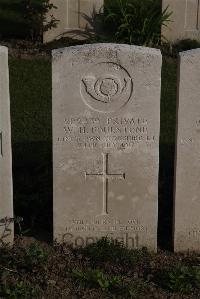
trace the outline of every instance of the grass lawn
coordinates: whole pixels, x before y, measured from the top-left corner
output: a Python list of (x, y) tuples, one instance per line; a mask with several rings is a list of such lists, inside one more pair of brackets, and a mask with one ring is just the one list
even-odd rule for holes
[(164, 252), (160, 252), (156, 254), (150, 253), (145, 249), (139, 250), (127, 250), (119, 244), (114, 244), (110, 241), (103, 239), (94, 244), (84, 248), (74, 249), (68, 246), (55, 244), (54, 247), (38, 242), (31, 242), (27, 239), (23, 238), (16, 241), (14, 248), (11, 250), (4, 248), (0, 248), (0, 298), (5, 298), (26, 299), (30, 298), (59, 299), (76, 299), (80, 298), (87, 299), (126, 299), (145, 299), (149, 298), (168, 299), (191, 299), (200, 297), (200, 267), (198, 255), (193, 255), (173, 254)]
[(9, 61), (10, 75), (11, 110), (12, 122), (12, 140), (13, 144), (20, 143), (25, 143), (42, 141), (51, 142), (51, 118), (52, 120), (51, 111), (51, 63), (49, 59), (29, 59), (31, 60), (15, 59), (11, 58)]
[(24, 218), (23, 224), (26, 229), (34, 230), (39, 227), (46, 228), (50, 233), (52, 230), (52, 138), (52, 130), (51, 125), (52, 121), (51, 104), (51, 64), (49, 60), (45, 59), (34, 59), (30, 60), (14, 59), (10, 59), (9, 63), (10, 71), (11, 116), (12, 122), (13, 167), (15, 215)]
[(177, 64), (176, 60), (166, 59), (164, 58), (163, 64), (162, 75), (161, 107), (161, 117), (160, 140), (160, 159), (159, 182), (159, 211), (158, 234), (158, 243), (161, 248), (172, 249), (172, 229), (173, 196), (174, 165), (175, 138), (176, 114), (176, 95), (177, 73)]

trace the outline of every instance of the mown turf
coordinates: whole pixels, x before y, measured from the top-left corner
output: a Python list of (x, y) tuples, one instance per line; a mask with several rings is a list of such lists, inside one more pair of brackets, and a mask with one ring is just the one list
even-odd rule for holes
[(177, 82), (177, 60), (167, 58), (163, 58), (162, 78), (161, 101), (161, 117), (160, 140), (160, 158), (159, 181), (159, 212), (158, 235), (158, 243), (161, 248), (169, 249), (173, 249), (172, 246), (173, 242), (172, 238), (173, 224), (173, 198), (174, 176), (174, 163), (175, 141), (176, 119), (176, 104)]
[(177, 60), (169, 58), (163, 57), (162, 77), (161, 100), (161, 130), (160, 143), (163, 144), (173, 145), (175, 140), (175, 134), (176, 112), (176, 108), (177, 76)]
[(75, 249), (69, 246), (63, 245), (48, 246), (40, 242), (33, 242), (33, 240), (26, 238), (22, 238), (17, 240), (13, 249), (4, 248), (0, 248), (0, 298), (13, 298), (17, 299), (26, 298), (45, 298), (52, 299), (59, 298), (79, 299), (77, 298), (94, 299), (99, 298), (103, 299), (114, 298), (122, 299), (129, 298), (141, 299), (152, 298), (167, 299), (200, 298), (200, 266), (198, 256), (194, 255), (172, 254), (164, 252), (160, 252), (156, 254), (148, 252), (146, 249), (138, 250), (128, 250), (123, 247), (119, 243), (115, 244), (111, 241), (103, 239), (94, 244), (82, 249)]
[(52, 139), (51, 78), (51, 66), (50, 59), (32, 59), (28, 60), (18, 59), (9, 59), (10, 77), (11, 111), (12, 129), (13, 165), (14, 197), (14, 201), (15, 215), (24, 218), (22, 226), (31, 230), (30, 233), (37, 228), (45, 228), (48, 232), (52, 232)]
[(27, 142), (47, 141), (51, 142), (51, 121), (52, 117), (51, 108), (51, 64), (50, 59), (32, 59), (28, 60), (22, 59), (15, 59), (11, 58), (9, 61), (10, 73), (10, 83), (11, 105), (12, 129), (12, 140), (13, 144)]

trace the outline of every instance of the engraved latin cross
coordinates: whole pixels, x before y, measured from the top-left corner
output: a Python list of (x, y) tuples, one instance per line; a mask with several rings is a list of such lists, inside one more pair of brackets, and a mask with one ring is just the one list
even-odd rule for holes
[(108, 213), (108, 180), (113, 178), (124, 179), (125, 179), (125, 173), (109, 173), (108, 170), (108, 161), (109, 155), (107, 152), (106, 154), (102, 153), (103, 161), (103, 169), (101, 173), (89, 173), (85, 172), (85, 177), (87, 180), (87, 176), (101, 176), (103, 180), (103, 190), (102, 207), (102, 211), (101, 215), (107, 215)]

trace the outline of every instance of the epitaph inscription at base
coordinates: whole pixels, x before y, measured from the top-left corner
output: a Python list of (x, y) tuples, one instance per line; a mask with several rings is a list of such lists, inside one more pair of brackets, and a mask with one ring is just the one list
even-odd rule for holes
[(161, 55), (159, 50), (125, 45), (102, 44), (72, 47), (53, 51), (53, 146), (54, 188), (54, 237), (57, 241), (70, 243), (74, 246), (83, 246), (95, 242), (102, 237), (115, 239), (131, 248), (138, 248), (145, 246), (156, 251), (157, 237), (157, 221), (159, 146), (160, 83), (161, 79)]
[(9, 86), (8, 59), (8, 48), (0, 46), (0, 246), (6, 243), (12, 244), (13, 240), (14, 231), (13, 226), (13, 203), (12, 174), (12, 170), (11, 139), (10, 116), (10, 109)]

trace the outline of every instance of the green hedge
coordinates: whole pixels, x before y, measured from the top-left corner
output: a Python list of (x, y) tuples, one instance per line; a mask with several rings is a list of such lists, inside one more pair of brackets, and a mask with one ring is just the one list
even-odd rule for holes
[(105, 18), (104, 27), (109, 29), (107, 33), (114, 37), (114, 41), (145, 46), (156, 46), (160, 45), (161, 41), (161, 26), (165, 26), (169, 23), (171, 14), (166, 8), (163, 12), (160, 0), (105, 0), (104, 11)]
[(24, 19), (25, 12), (24, 2), (21, 0), (1, 0), (0, 3), (0, 34), (1, 38), (16, 38), (18, 37), (23, 38), (27, 38), (29, 34), (30, 30), (29, 25), (28, 27), (25, 18)]

